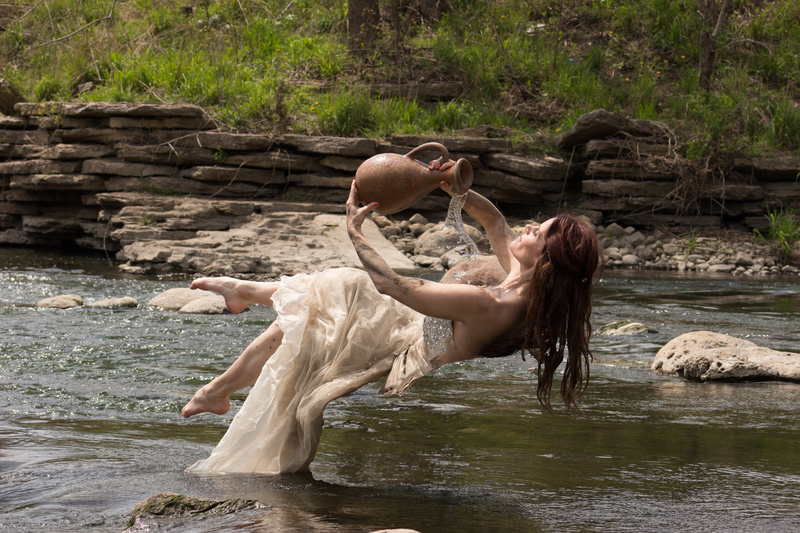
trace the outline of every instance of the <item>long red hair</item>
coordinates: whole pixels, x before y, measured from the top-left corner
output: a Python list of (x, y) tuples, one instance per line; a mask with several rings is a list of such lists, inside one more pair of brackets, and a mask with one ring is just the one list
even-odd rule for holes
[(567, 360), (560, 391), (567, 408), (577, 407), (577, 401), (588, 386), (589, 366), (592, 356), (590, 349), (592, 297), (593, 278), (600, 262), (598, 237), (588, 226), (569, 214), (559, 214), (553, 221), (545, 237), (545, 245), (541, 256), (535, 264), (525, 322), (526, 326), (524, 348), (531, 352), (538, 362), (538, 374), (537, 397), (544, 407), (551, 409), (550, 398), (554, 374), (567, 353)]

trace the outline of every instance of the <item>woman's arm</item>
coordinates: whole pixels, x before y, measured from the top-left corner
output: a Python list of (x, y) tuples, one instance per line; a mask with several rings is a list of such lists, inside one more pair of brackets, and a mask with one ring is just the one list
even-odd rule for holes
[(425, 315), (459, 321), (471, 321), (487, 311), (493, 302), (492, 296), (486, 291), (471, 285), (443, 284), (417, 278), (402, 276), (396, 273), (371, 245), (364, 236), (361, 228), (367, 214), (379, 205), (374, 203), (359, 208), (356, 186), (354, 181), (346, 206), (347, 214), (347, 231), (362, 264), (379, 292), (389, 296)]
[[(493, 203), (477, 192), (469, 190), (465, 199), (463, 209), (484, 228), (493, 251), (505, 271), (510, 272), (513, 266), (518, 266), (517, 262), (510, 252), (509, 248), (510, 244), (516, 236), (508, 225), (505, 218)], [(454, 193), (450, 185), (443, 181), (439, 187), (453, 197)]]

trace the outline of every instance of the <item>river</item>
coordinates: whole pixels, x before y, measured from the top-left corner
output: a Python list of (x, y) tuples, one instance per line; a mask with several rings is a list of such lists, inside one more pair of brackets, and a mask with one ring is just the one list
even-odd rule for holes
[[(386, 528), (412, 528), (425, 533), (518, 532), (800, 531), (800, 385), (774, 382), (697, 384), (651, 373), (648, 367), (659, 347), (683, 332), (704, 329), (742, 337), (771, 348), (800, 352), (800, 284), (796, 278), (753, 278), (641, 272), (608, 272), (596, 289), (593, 322), (598, 326), (620, 319), (639, 321), (659, 331), (635, 336), (593, 338), (592, 380), (579, 412), (544, 412), (536, 402), (533, 365), (516, 357), (450, 365), (418, 381), (403, 398), (382, 398), (375, 383), (329, 405), (320, 447), (310, 474), (273, 476), (203, 476), (186, 474), (185, 468), (210, 453), (246, 394), (235, 395), (231, 412), (223, 417), (205, 414), (185, 421), (178, 411), (198, 387), (223, 370), (274, 316), (269, 308), (255, 308), (239, 315), (182, 315), (145, 306), (158, 292), (187, 282), (125, 278), (102, 259), (0, 248), (0, 529), (29, 532), (122, 531), (136, 503), (151, 495), (168, 491), (208, 498), (254, 498), (266, 507), (229, 515), (143, 520), (133, 530), (161, 529), (179, 532), (366, 532)], [(134, 296), (141, 304), (135, 309), (39, 309), (33, 305), (42, 298), (66, 293), (79, 294), (88, 302), (107, 297)]]

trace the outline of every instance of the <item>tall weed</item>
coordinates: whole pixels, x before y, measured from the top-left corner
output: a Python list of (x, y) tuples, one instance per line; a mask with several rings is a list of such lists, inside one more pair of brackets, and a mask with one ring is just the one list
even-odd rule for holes
[(326, 99), (318, 114), (319, 126), (321, 133), (338, 136), (355, 136), (364, 135), (376, 128), (376, 114), (373, 108), (373, 101), (364, 91), (356, 89), (341, 93), (331, 93)]
[(792, 245), (800, 240), (800, 218), (797, 211), (791, 208), (784, 209), (768, 210), (767, 218), (769, 222), (769, 228), (767, 236), (762, 235), (759, 231), (754, 229), (755, 239), (763, 241), (769, 241), (775, 243), (778, 248), (780, 256), (785, 260), (788, 258), (792, 250)]

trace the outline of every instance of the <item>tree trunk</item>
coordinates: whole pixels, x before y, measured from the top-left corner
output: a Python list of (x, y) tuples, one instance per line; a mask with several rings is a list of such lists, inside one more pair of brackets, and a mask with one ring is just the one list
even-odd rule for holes
[(717, 40), (726, 20), (729, 2), (729, 0), (723, 0), (722, 5), (717, 12), (716, 0), (698, 0), (700, 13), (703, 18), (703, 28), (701, 33), (700, 54), (701, 52), (700, 67), (700, 75), (699, 84), (701, 89), (705, 91), (709, 91), (713, 73), (717, 50), (716, 44)]
[(389, 18), (394, 46), (396, 50), (401, 46), (403, 36), (400, 8), (400, 0), (390, 0), (389, 5)]
[(348, 42), (351, 53), (361, 56), (365, 56), (372, 47), (377, 35), (380, 22), (380, 16), (378, 0), (349, 0), (348, 5)]
[(419, 4), (420, 8), (420, 14), (425, 21), (430, 23), (433, 22), (438, 21), (449, 6), (449, 0), (420, 0)]

